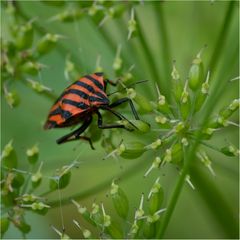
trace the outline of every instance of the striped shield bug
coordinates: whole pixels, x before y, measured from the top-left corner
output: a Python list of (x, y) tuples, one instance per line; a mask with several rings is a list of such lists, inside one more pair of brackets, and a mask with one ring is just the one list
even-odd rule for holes
[(56, 101), (50, 110), (47, 120), (44, 126), (44, 129), (59, 128), (70, 127), (82, 122), (81, 126), (75, 130), (64, 136), (58, 139), (57, 142), (59, 144), (78, 139), (87, 140), (89, 143), (92, 149), (94, 149), (92, 142), (90, 138), (85, 136), (80, 136), (89, 126), (91, 123), (93, 114), (96, 114), (98, 118), (97, 124), (100, 129), (119, 128), (124, 128), (129, 130), (125, 125), (121, 124), (103, 124), (102, 116), (99, 110), (106, 110), (110, 112), (114, 115), (121, 120), (127, 120), (133, 127), (137, 128), (121, 114), (112, 109), (127, 101), (130, 105), (133, 114), (136, 120), (139, 120), (139, 117), (131, 99), (126, 97), (119, 99), (114, 102), (110, 103), (108, 96), (106, 93), (106, 87), (108, 83), (113, 85), (117, 84), (103, 77), (103, 73), (98, 72), (91, 75), (87, 75), (81, 78), (66, 88)]

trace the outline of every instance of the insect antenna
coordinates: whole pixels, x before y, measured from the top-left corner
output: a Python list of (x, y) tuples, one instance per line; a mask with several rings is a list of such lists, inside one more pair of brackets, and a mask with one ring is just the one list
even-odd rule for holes
[(110, 96), (118, 92), (121, 92), (127, 89), (128, 88), (133, 86), (137, 84), (143, 83), (149, 81), (147, 80), (142, 80), (135, 82), (125, 86), (119, 90), (115, 91), (111, 93), (107, 94), (107, 96)]

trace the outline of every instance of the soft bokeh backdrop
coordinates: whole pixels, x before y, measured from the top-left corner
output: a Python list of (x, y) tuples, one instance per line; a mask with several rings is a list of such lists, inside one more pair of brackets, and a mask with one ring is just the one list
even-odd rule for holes
[[(128, 195), (130, 202), (130, 212), (132, 217), (139, 203), (142, 192), (147, 193), (158, 175), (166, 195), (164, 203), (166, 205), (179, 174), (175, 167), (170, 165), (159, 171), (155, 171), (147, 178), (142, 178), (153, 159), (153, 155), (148, 153), (137, 159), (131, 161), (124, 159), (117, 161), (110, 158), (104, 161), (101, 159), (106, 155), (100, 144), (95, 143), (96, 150), (92, 151), (86, 143), (72, 143), (58, 146), (55, 140), (69, 131), (69, 129), (44, 131), (42, 127), (53, 101), (35, 92), (20, 81), (15, 81), (10, 86), (20, 94), (21, 102), (17, 108), (10, 109), (2, 96), (1, 122), (2, 148), (10, 139), (14, 139), (14, 146), (17, 151), (19, 160), (19, 169), (28, 170), (28, 163), (24, 151), (35, 143), (39, 143), (40, 153), (40, 160), (44, 162), (43, 171), (44, 176), (50, 176), (55, 169), (70, 163), (77, 158), (81, 161), (79, 168), (72, 171), (72, 178), (68, 187), (61, 191), (62, 199), (92, 188), (100, 183), (113, 179), (134, 166), (134, 170), (120, 178), (119, 183)], [(231, 18), (227, 34), (224, 38), (225, 44), (220, 46), (224, 49), (216, 49), (222, 30), (229, 2), (208, 1), (196, 2), (181, 2), (167, 1), (159, 2), (144, 1), (134, 7), (147, 44), (153, 57), (157, 71), (157, 75), (161, 77), (160, 90), (167, 95), (171, 92), (170, 75), (174, 59), (182, 79), (186, 79), (191, 62), (201, 48), (208, 44), (202, 56), (205, 68), (211, 71), (210, 62), (214, 52), (219, 51), (211, 78), (214, 84), (221, 86), (222, 82), (239, 76), (238, 45), (238, 5), (236, 1)], [(50, 6), (40, 1), (18, 1), (19, 15), (23, 14), (31, 18), (36, 18), (36, 25), (43, 27), (47, 32), (59, 34), (65, 36), (60, 41), (61, 45), (56, 48), (49, 54), (42, 58), (40, 62), (47, 66), (34, 79), (51, 88), (57, 96), (69, 84), (64, 75), (66, 56), (70, 55), (77, 65), (80, 76), (86, 73), (91, 73), (95, 70), (97, 57), (101, 55), (101, 65), (109, 78), (116, 79), (112, 66), (118, 45), (122, 45), (122, 56), (127, 59), (126, 68), (134, 64), (135, 80), (149, 79), (149, 83), (137, 86), (137, 91), (145, 94), (150, 100), (154, 100), (157, 96), (155, 89), (151, 63), (144, 53), (143, 47), (138, 39), (131, 39), (127, 42), (127, 21), (130, 16), (130, 8), (119, 18), (107, 20), (101, 29), (88, 16), (84, 16), (79, 20), (68, 23), (48, 20), (53, 16), (75, 2), (59, 7)], [(216, 173), (215, 178), (201, 164), (197, 163), (194, 171), (202, 174), (195, 175), (196, 189), (191, 189), (187, 183), (181, 193), (164, 238), (231, 238), (231, 227), (227, 226), (233, 223), (238, 226), (238, 193), (239, 170), (237, 158), (227, 157), (215, 151), (205, 148), (212, 160), (212, 165)], [(31, 222), (32, 230), (28, 236), (30, 238), (57, 238), (56, 233), (50, 228), (51, 224), (61, 230), (60, 210), (57, 206), (48, 212), (47, 216), (41, 216), (34, 214), (27, 214), (27, 221)], [(64, 222), (67, 234), (73, 238), (79, 237), (79, 230), (74, 226), (72, 219), (82, 220), (71, 201), (63, 207)], [(214, 208), (215, 198), (204, 188), (210, 183), (224, 200), (233, 219), (227, 219), (224, 226)], [(106, 195), (109, 191), (109, 186), (99, 191), (93, 191), (90, 196), (82, 198), (80, 202), (89, 207), (95, 201), (104, 202), (106, 211), (115, 214), (111, 201)], [(211, 144), (221, 147), (230, 142), (238, 146), (238, 132), (236, 127), (231, 126), (224, 131), (217, 133), (211, 140)], [(229, 83), (213, 107), (213, 112), (217, 112), (221, 106), (229, 104), (231, 100), (238, 97), (238, 80)], [(10, 38), (8, 18), (8, 14), (2, 8), (2, 38)], [(19, 231), (12, 227), (10, 231), (6, 234), (5, 238), (17, 238), (22, 236)], [(165, 28), (167, 41), (162, 40), (160, 28), (162, 23)], [(39, 194), (48, 190), (48, 181), (44, 180), (45, 184), (38, 190)], [(58, 194), (48, 194), (49, 201), (58, 201)], [(131, 133), (122, 131), (121, 138), (131, 138)], [(131, 118), (128, 108), (123, 109), (124, 114)], [(238, 121), (238, 115), (234, 114), (232, 121)], [(143, 119), (147, 120), (149, 116), (142, 115)], [(34, 42), (39, 38), (40, 34), (35, 36)], [(140, 136), (147, 139), (148, 135)], [(232, 234), (237, 238), (236, 232)]]

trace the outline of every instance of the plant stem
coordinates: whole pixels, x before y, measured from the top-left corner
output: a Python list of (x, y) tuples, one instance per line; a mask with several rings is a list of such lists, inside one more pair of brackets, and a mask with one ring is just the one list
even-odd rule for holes
[[(165, 80), (170, 78), (171, 70), (171, 55), (170, 51), (169, 42), (166, 29), (166, 23), (163, 10), (162, 8), (164, 7), (164, 2), (157, 2), (155, 7), (155, 5), (154, 4), (154, 9), (157, 20), (157, 22), (159, 26), (159, 36), (161, 40), (159, 43), (160, 47), (161, 45), (162, 53), (161, 58), (164, 59), (163, 63), (164, 65), (163, 70), (165, 73), (164, 72), (164, 77), (165, 81), (161, 81), (161, 84), (165, 90), (166, 97), (170, 100), (170, 92), (172, 81), (167, 81)], [(162, 80), (164, 79), (159, 79)]]
[(223, 51), (227, 36), (228, 36), (227, 32), (229, 28), (233, 14), (234, 7), (235, 1), (229, 1), (228, 9), (227, 9), (222, 27), (216, 44), (215, 45), (215, 49), (212, 55), (209, 66), (209, 70), (210, 68), (212, 72), (213, 71), (220, 56)]
[[(151, 69), (151, 73), (153, 81), (160, 83), (161, 82), (161, 78), (159, 72), (158, 73), (156, 62), (155, 63), (154, 58), (150, 50), (146, 40), (144, 36), (144, 34), (140, 25), (140, 21), (139, 20), (137, 12), (136, 15), (136, 22), (137, 22), (139, 27), (138, 28), (138, 38), (142, 47), (142, 49), (145, 55), (146, 61), (147, 59), (146, 63), (148, 64), (149, 69)], [(165, 95), (165, 92), (164, 93)]]

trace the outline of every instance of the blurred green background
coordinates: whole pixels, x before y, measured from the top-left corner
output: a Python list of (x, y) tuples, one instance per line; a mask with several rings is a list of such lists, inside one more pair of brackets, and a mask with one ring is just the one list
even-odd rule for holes
[[(19, 160), (19, 169), (28, 170), (28, 163), (24, 151), (35, 143), (39, 143), (40, 153), (40, 160), (44, 162), (43, 169), (43, 175), (50, 176), (55, 169), (67, 164), (78, 158), (81, 163), (79, 169), (74, 169), (70, 185), (65, 189), (61, 191), (63, 199), (92, 188), (100, 183), (111, 180), (133, 167), (133, 172), (122, 176), (118, 181), (129, 197), (131, 217), (139, 203), (142, 191), (147, 194), (156, 177), (160, 175), (161, 183), (164, 189), (166, 197), (164, 206), (166, 206), (179, 174), (175, 167), (169, 165), (160, 171), (154, 171), (146, 180), (143, 176), (155, 156), (148, 153), (139, 158), (131, 161), (122, 158), (118, 162), (113, 159), (101, 160), (106, 155), (100, 144), (95, 143), (96, 150), (92, 151), (86, 143), (71, 143), (58, 146), (55, 140), (69, 131), (70, 129), (45, 131), (41, 129), (53, 101), (37, 94), (20, 81), (13, 81), (10, 89), (16, 89), (21, 99), (21, 104), (16, 108), (10, 109), (2, 95), (1, 112), (1, 122), (2, 148), (10, 139), (14, 139), (14, 145), (17, 151)], [(161, 78), (160, 90), (167, 95), (171, 92), (169, 83), (171, 78), (172, 61), (176, 60), (177, 67), (183, 80), (186, 79), (192, 60), (203, 46), (208, 44), (203, 54), (203, 59), (205, 70), (211, 70), (210, 65), (213, 54), (217, 52), (214, 69), (211, 73), (212, 85), (220, 85), (226, 81), (239, 76), (239, 36), (238, 2), (236, 1), (230, 18), (226, 36), (221, 35), (229, 2), (218, 1), (180, 2), (167, 1), (159, 2), (143, 1), (143, 4), (138, 4), (134, 6), (143, 33), (156, 65), (157, 73)], [(36, 24), (44, 28), (47, 32), (59, 34), (67, 37), (59, 41), (61, 45), (40, 60), (46, 67), (34, 79), (53, 89), (56, 95), (60, 94), (65, 87), (69, 85), (64, 76), (64, 70), (66, 57), (68, 53), (78, 66), (80, 76), (87, 73), (91, 73), (95, 70), (97, 57), (101, 54), (101, 64), (109, 79), (116, 79), (112, 66), (118, 45), (122, 44), (122, 57), (127, 60), (126, 69), (134, 64), (135, 80), (148, 79), (147, 92), (144, 84), (137, 86), (137, 90), (145, 95), (150, 100), (154, 100), (157, 96), (154, 85), (155, 79), (148, 59), (138, 38), (134, 38), (127, 41), (127, 21), (130, 16), (130, 7), (118, 18), (110, 19), (100, 29), (87, 15), (78, 20), (70, 23), (49, 21), (50, 18), (76, 2), (69, 2), (60, 8), (49, 5), (40, 1), (18, 1), (19, 14), (23, 14), (31, 18), (37, 17)], [(192, 178), (197, 189), (193, 190), (186, 184), (181, 194), (166, 232), (165, 238), (223, 238), (238, 237), (237, 233), (239, 206), (239, 165), (236, 157), (231, 158), (206, 148), (213, 162), (213, 166), (217, 177), (213, 177), (204, 166), (196, 162), (193, 172), (202, 173)], [(29, 238), (57, 238), (56, 233), (50, 228), (51, 224), (61, 230), (60, 211), (58, 207), (50, 210), (46, 216), (41, 216), (34, 214), (27, 214), (27, 222), (31, 222), (32, 230), (28, 235)], [(82, 221), (74, 206), (70, 203), (63, 207), (64, 220), (66, 231), (73, 239), (79, 237), (79, 230), (74, 226), (72, 219)], [(90, 208), (94, 200), (105, 203), (105, 208), (108, 213), (115, 214), (111, 201), (106, 195), (109, 191), (109, 186), (100, 191), (93, 191), (90, 196), (83, 198), (79, 201)], [(236, 127), (231, 126), (226, 129), (217, 133), (211, 141), (211, 145), (222, 146), (226, 145), (228, 140), (238, 147), (238, 132)], [(220, 107), (229, 104), (231, 100), (238, 97), (238, 80), (229, 83), (213, 107), (213, 113), (218, 111)], [(8, 14), (2, 9), (2, 38), (11, 38), (9, 32)], [(12, 226), (10, 231), (6, 234), (5, 238), (18, 238), (22, 235)], [(218, 204), (215, 200), (224, 201), (228, 209), (219, 209)], [(222, 216), (227, 212), (231, 218), (223, 222), (219, 211), (223, 211)], [(58, 194), (48, 194), (49, 201), (58, 200)], [(164, 26), (168, 40), (164, 41), (160, 29)], [(48, 187), (48, 179), (38, 192), (45, 192)], [(131, 133), (121, 131), (122, 139), (129, 138)], [(212, 194), (205, 187), (209, 184), (215, 188)], [(224, 44), (218, 49), (218, 41), (223, 38)], [(124, 114), (130, 117), (129, 110), (125, 107)], [(232, 118), (233, 121), (239, 121), (236, 113)], [(34, 42), (38, 39), (41, 34), (36, 34)], [(152, 116), (141, 116), (147, 120)], [(215, 190), (219, 193), (214, 199)], [(149, 139), (148, 135), (143, 137)]]

